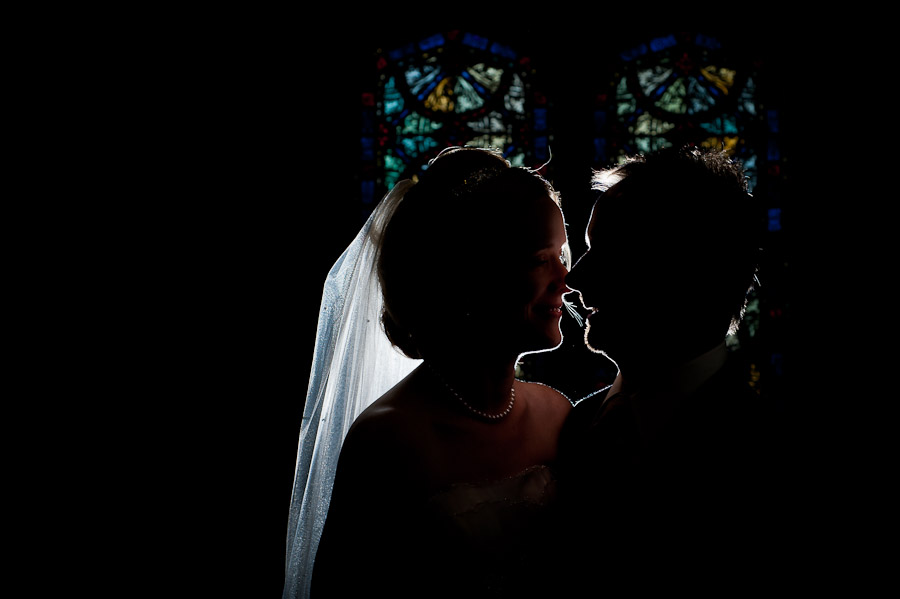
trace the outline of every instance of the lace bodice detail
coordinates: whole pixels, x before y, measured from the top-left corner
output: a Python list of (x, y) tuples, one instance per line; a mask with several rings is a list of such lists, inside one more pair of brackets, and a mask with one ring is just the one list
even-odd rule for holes
[(467, 588), (507, 589), (532, 567), (546, 547), (550, 509), (556, 497), (556, 480), (548, 466), (534, 466), (512, 477), (494, 481), (454, 485), (432, 496), (428, 502), (428, 513), (437, 525), (444, 546), (440, 548), (440, 558), (454, 564), (456, 571), (470, 580)]

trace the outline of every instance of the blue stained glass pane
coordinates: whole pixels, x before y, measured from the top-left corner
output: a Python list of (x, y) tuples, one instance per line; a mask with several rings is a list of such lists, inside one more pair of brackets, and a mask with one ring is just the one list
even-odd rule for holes
[(595, 138), (594, 142), (595, 158), (595, 162), (598, 164), (606, 164), (608, 159), (607, 156), (607, 142), (605, 138)]
[(780, 149), (776, 141), (769, 139), (768, 143), (767, 159), (774, 162), (780, 160)]
[(432, 48), (443, 45), (445, 42), (443, 35), (439, 34), (436, 34), (419, 42), (419, 46), (424, 52)]
[(657, 38), (650, 42), (650, 48), (654, 51), (658, 51), (678, 44), (673, 34), (668, 36)]
[(545, 131), (547, 128), (547, 110), (542, 108), (534, 108), (534, 129), (537, 131)]
[(717, 49), (721, 47), (720, 42), (714, 38), (702, 34), (698, 34), (695, 39), (696, 45), (712, 49)]
[(621, 53), (620, 56), (624, 61), (630, 61), (634, 59), (647, 53), (647, 47), (645, 44), (641, 44), (641, 45)]
[(517, 55), (512, 49), (499, 43), (495, 43), (491, 45), (490, 51), (495, 54), (511, 59), (515, 59)]
[(369, 135), (374, 134), (375, 128), (375, 124), (374, 115), (372, 111), (366, 110), (361, 113), (361, 129), (363, 135)]
[(778, 375), (783, 375), (783, 354), (779, 353), (773, 353), (770, 358), (770, 362), (774, 368), (775, 374)]
[(487, 49), (488, 45), (488, 41), (486, 38), (470, 33), (466, 33), (463, 38), (462, 43), (469, 46), (479, 49), (483, 50)]
[(362, 151), (362, 157), (364, 161), (374, 160), (374, 154), (375, 142), (374, 138), (368, 137), (364, 137), (361, 139)]
[(773, 208), (768, 210), (768, 231), (777, 231), (781, 230), (781, 208)]
[(534, 140), (534, 155), (537, 160), (546, 160), (548, 157), (548, 137), (536, 137)]
[(375, 182), (372, 180), (366, 180), (361, 182), (361, 196), (363, 204), (370, 204), (373, 202), (374, 198)]
[(417, 99), (421, 101), (430, 94), (439, 83), (437, 80), (433, 80), (428, 83), (428, 85), (417, 95)]
[(767, 119), (769, 131), (773, 133), (779, 133), (779, 125), (778, 112), (775, 110), (767, 110)]
[[(367, 205), (402, 178), (425, 170), (421, 160), (443, 145), (476, 145), (504, 150), (507, 158), (522, 164), (535, 164), (539, 156), (544, 163), (548, 154), (548, 110), (545, 106), (535, 114), (524, 79), (527, 67), (517, 64), (518, 54), (513, 48), (473, 33), (462, 32), (451, 41), (445, 33), (428, 36), (384, 54), (386, 60), (395, 62), (396, 72), (386, 71), (380, 82), (375, 104), (363, 115), (362, 152), (367, 163), (379, 163), (381, 174), (360, 182)], [(535, 143), (533, 137), (537, 129), (542, 138)], [(489, 99), (497, 105), (486, 111)], [(441, 114), (434, 121), (425, 114)], [(446, 69), (452, 64), (452, 73)]]
[(404, 46), (395, 49), (391, 51), (389, 51), (388, 56), (393, 60), (400, 60), (405, 56), (414, 52), (415, 52), (415, 46), (411, 43)]

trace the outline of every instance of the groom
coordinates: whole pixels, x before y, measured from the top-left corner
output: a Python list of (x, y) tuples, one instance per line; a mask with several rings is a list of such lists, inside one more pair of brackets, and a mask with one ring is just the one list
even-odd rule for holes
[(584, 340), (591, 351), (605, 354), (620, 370), (611, 386), (575, 405), (560, 440), (560, 481), (570, 572), (599, 572), (610, 589), (615, 580), (629, 586), (652, 580), (671, 586), (680, 581), (693, 590), (698, 582), (738, 574), (753, 561), (753, 543), (772, 530), (772, 501), (777, 501), (779, 453), (775, 413), (750, 385), (750, 363), (726, 346), (726, 337), (740, 325), (749, 291), (755, 283), (761, 230), (757, 207), (747, 189), (743, 170), (722, 152), (686, 147), (635, 157), (619, 167), (596, 173), (593, 186), (603, 192), (595, 204), (586, 233), (588, 248), (567, 277), (567, 285), (577, 291), (590, 314)]

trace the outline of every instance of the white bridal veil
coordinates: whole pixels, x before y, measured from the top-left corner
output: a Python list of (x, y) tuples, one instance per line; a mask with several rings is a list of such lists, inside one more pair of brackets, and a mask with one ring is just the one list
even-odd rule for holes
[(320, 309), (316, 341), (302, 422), (287, 534), (285, 576), (283, 599), (308, 598), (314, 559), (327, 513), (340, 449), (349, 427), (358, 415), (376, 399), (398, 382), (421, 362), (407, 357), (391, 345), (381, 327), (382, 297), (375, 270), (376, 240), (413, 181), (405, 180), (398, 183), (380, 202), (354, 240), (333, 266), (326, 279)]

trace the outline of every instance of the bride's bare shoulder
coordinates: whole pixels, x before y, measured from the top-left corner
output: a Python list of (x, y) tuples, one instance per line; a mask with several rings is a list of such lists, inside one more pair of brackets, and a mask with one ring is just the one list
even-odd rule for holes
[(408, 435), (409, 431), (417, 428), (416, 423), (419, 416), (417, 407), (420, 402), (417, 387), (412, 379), (406, 378), (389, 390), (364, 410), (356, 419), (348, 432), (347, 441), (371, 445), (376, 444), (383, 445), (400, 441)]
[(560, 391), (550, 386), (535, 382), (525, 382), (523, 385), (528, 397), (529, 412), (533, 418), (550, 428), (557, 428), (562, 426), (572, 407), (571, 401)]
[(527, 390), (529, 395), (535, 398), (542, 403), (556, 410), (568, 411), (572, 407), (572, 402), (563, 393), (551, 386), (537, 382), (531, 382), (519, 381)]

